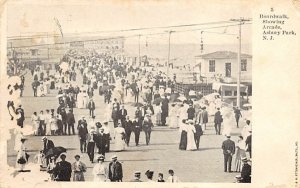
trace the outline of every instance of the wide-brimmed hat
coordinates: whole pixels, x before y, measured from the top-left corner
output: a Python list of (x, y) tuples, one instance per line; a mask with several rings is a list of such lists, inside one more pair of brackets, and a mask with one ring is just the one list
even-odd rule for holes
[(104, 156), (100, 154), (101, 155), (97, 156), (97, 160), (102, 160), (100, 159), (104, 160), (106, 158)]
[(79, 156), (78, 154), (73, 157), (75, 158), (80, 158), (80, 154)]
[(242, 157), (241, 160), (245, 162), (249, 161), (248, 160), (247, 157)]
[(110, 158), (115, 159), (117, 159), (117, 157), (118, 156), (114, 155)]

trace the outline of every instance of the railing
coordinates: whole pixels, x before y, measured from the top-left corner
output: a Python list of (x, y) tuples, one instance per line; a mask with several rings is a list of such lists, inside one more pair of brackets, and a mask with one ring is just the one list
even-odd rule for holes
[(176, 83), (174, 89), (176, 92), (184, 94), (188, 89), (193, 90), (197, 92), (201, 92), (203, 95), (207, 95), (213, 93), (212, 85), (213, 84), (209, 83), (208, 84), (204, 83), (190, 84)]

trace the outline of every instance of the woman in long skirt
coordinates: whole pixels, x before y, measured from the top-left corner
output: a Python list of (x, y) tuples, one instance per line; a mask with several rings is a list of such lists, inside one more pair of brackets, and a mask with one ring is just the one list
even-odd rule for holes
[(187, 146), (186, 150), (194, 150), (198, 149), (196, 148), (196, 144), (194, 135), (196, 132), (194, 125), (194, 124), (193, 120), (188, 120), (187, 125)]
[(108, 169), (107, 165), (104, 164), (104, 157), (105, 156), (101, 155), (97, 158), (98, 162), (94, 167), (93, 169), (94, 181), (99, 182), (104, 182), (108, 180)]
[(181, 122), (179, 129), (180, 134), (180, 138), (179, 149), (182, 150), (186, 150), (187, 146), (187, 129), (186, 120), (182, 120), (182, 124)]
[(58, 129), (57, 120), (54, 115), (55, 114), (52, 114), (50, 120), (49, 121), (50, 127), (51, 135), (55, 135)]
[(244, 157), (246, 157), (245, 148), (245, 143), (242, 136), (239, 136), (239, 138), (236, 145), (236, 151), (235, 166), (235, 170), (236, 172), (240, 172), (242, 167), (242, 163), (241, 159)]
[(125, 150), (125, 130), (122, 126), (121, 122), (119, 122), (117, 127), (115, 129), (115, 151), (121, 151)]
[(20, 169), (20, 172), (23, 172), (26, 164), (28, 162), (28, 158), (26, 154), (26, 150), (25, 143), (26, 139), (23, 137), (22, 136), (20, 140), (21, 144), (19, 150), (18, 149), (17, 159), (16, 163), (17, 163)]
[(155, 123), (156, 121), (155, 125), (158, 126), (162, 125), (161, 124), (161, 114), (162, 110), (161, 109), (161, 105), (160, 104), (156, 104), (154, 108), (155, 116)]
[(177, 104), (172, 104), (171, 107), (169, 116), (167, 118), (168, 123), (166, 124), (168, 124), (170, 128), (178, 128), (178, 122), (179, 114), (177, 117), (177, 113), (178, 109), (176, 105)]

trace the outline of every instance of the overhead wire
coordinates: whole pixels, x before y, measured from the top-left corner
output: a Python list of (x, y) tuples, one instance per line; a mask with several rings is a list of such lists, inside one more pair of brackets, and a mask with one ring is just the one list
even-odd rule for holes
[[(137, 34), (125, 36), (121, 36), (111, 37), (100, 39), (93, 39), (81, 40), (77, 40), (62, 42), (58, 42), (50, 44), (40, 44), (23, 46), (13, 47), (9, 47), (12, 48), (25, 48), (36, 47), (54, 45), (67, 44), (77, 42), (84, 42), (101, 41), (117, 39), (123, 39), (136, 37), (147, 36), (162, 35), (166, 35), (169, 33), (166, 31), (164, 32), (153, 33), (141, 34)], [(231, 27), (239, 25), (239, 24), (235, 23), (237, 24), (225, 25), (218, 26), (212, 27), (200, 28), (185, 30), (177, 30), (175, 31), (169, 30), (173, 33), (188, 32), (193, 31), (201, 31), (209, 33), (210, 32), (204, 31), (207, 30), (221, 28), (227, 27)], [(243, 24), (244, 25), (253, 24), (248, 22)], [(233, 35), (235, 34), (230, 34), (224, 33), (224, 35)], [(217, 34), (221, 34), (223, 33), (219, 33)], [(233, 23), (232, 20), (231, 23)]]

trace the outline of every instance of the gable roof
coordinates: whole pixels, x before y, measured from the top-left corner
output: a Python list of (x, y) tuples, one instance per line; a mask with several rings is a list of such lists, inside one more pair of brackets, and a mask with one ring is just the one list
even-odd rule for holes
[[(217, 51), (215, 52), (209, 53), (201, 55), (196, 56), (196, 58), (209, 59), (235, 59), (237, 58), (237, 54), (236, 52), (228, 51)], [(241, 54), (241, 58), (252, 58), (252, 56), (248, 54)]]

